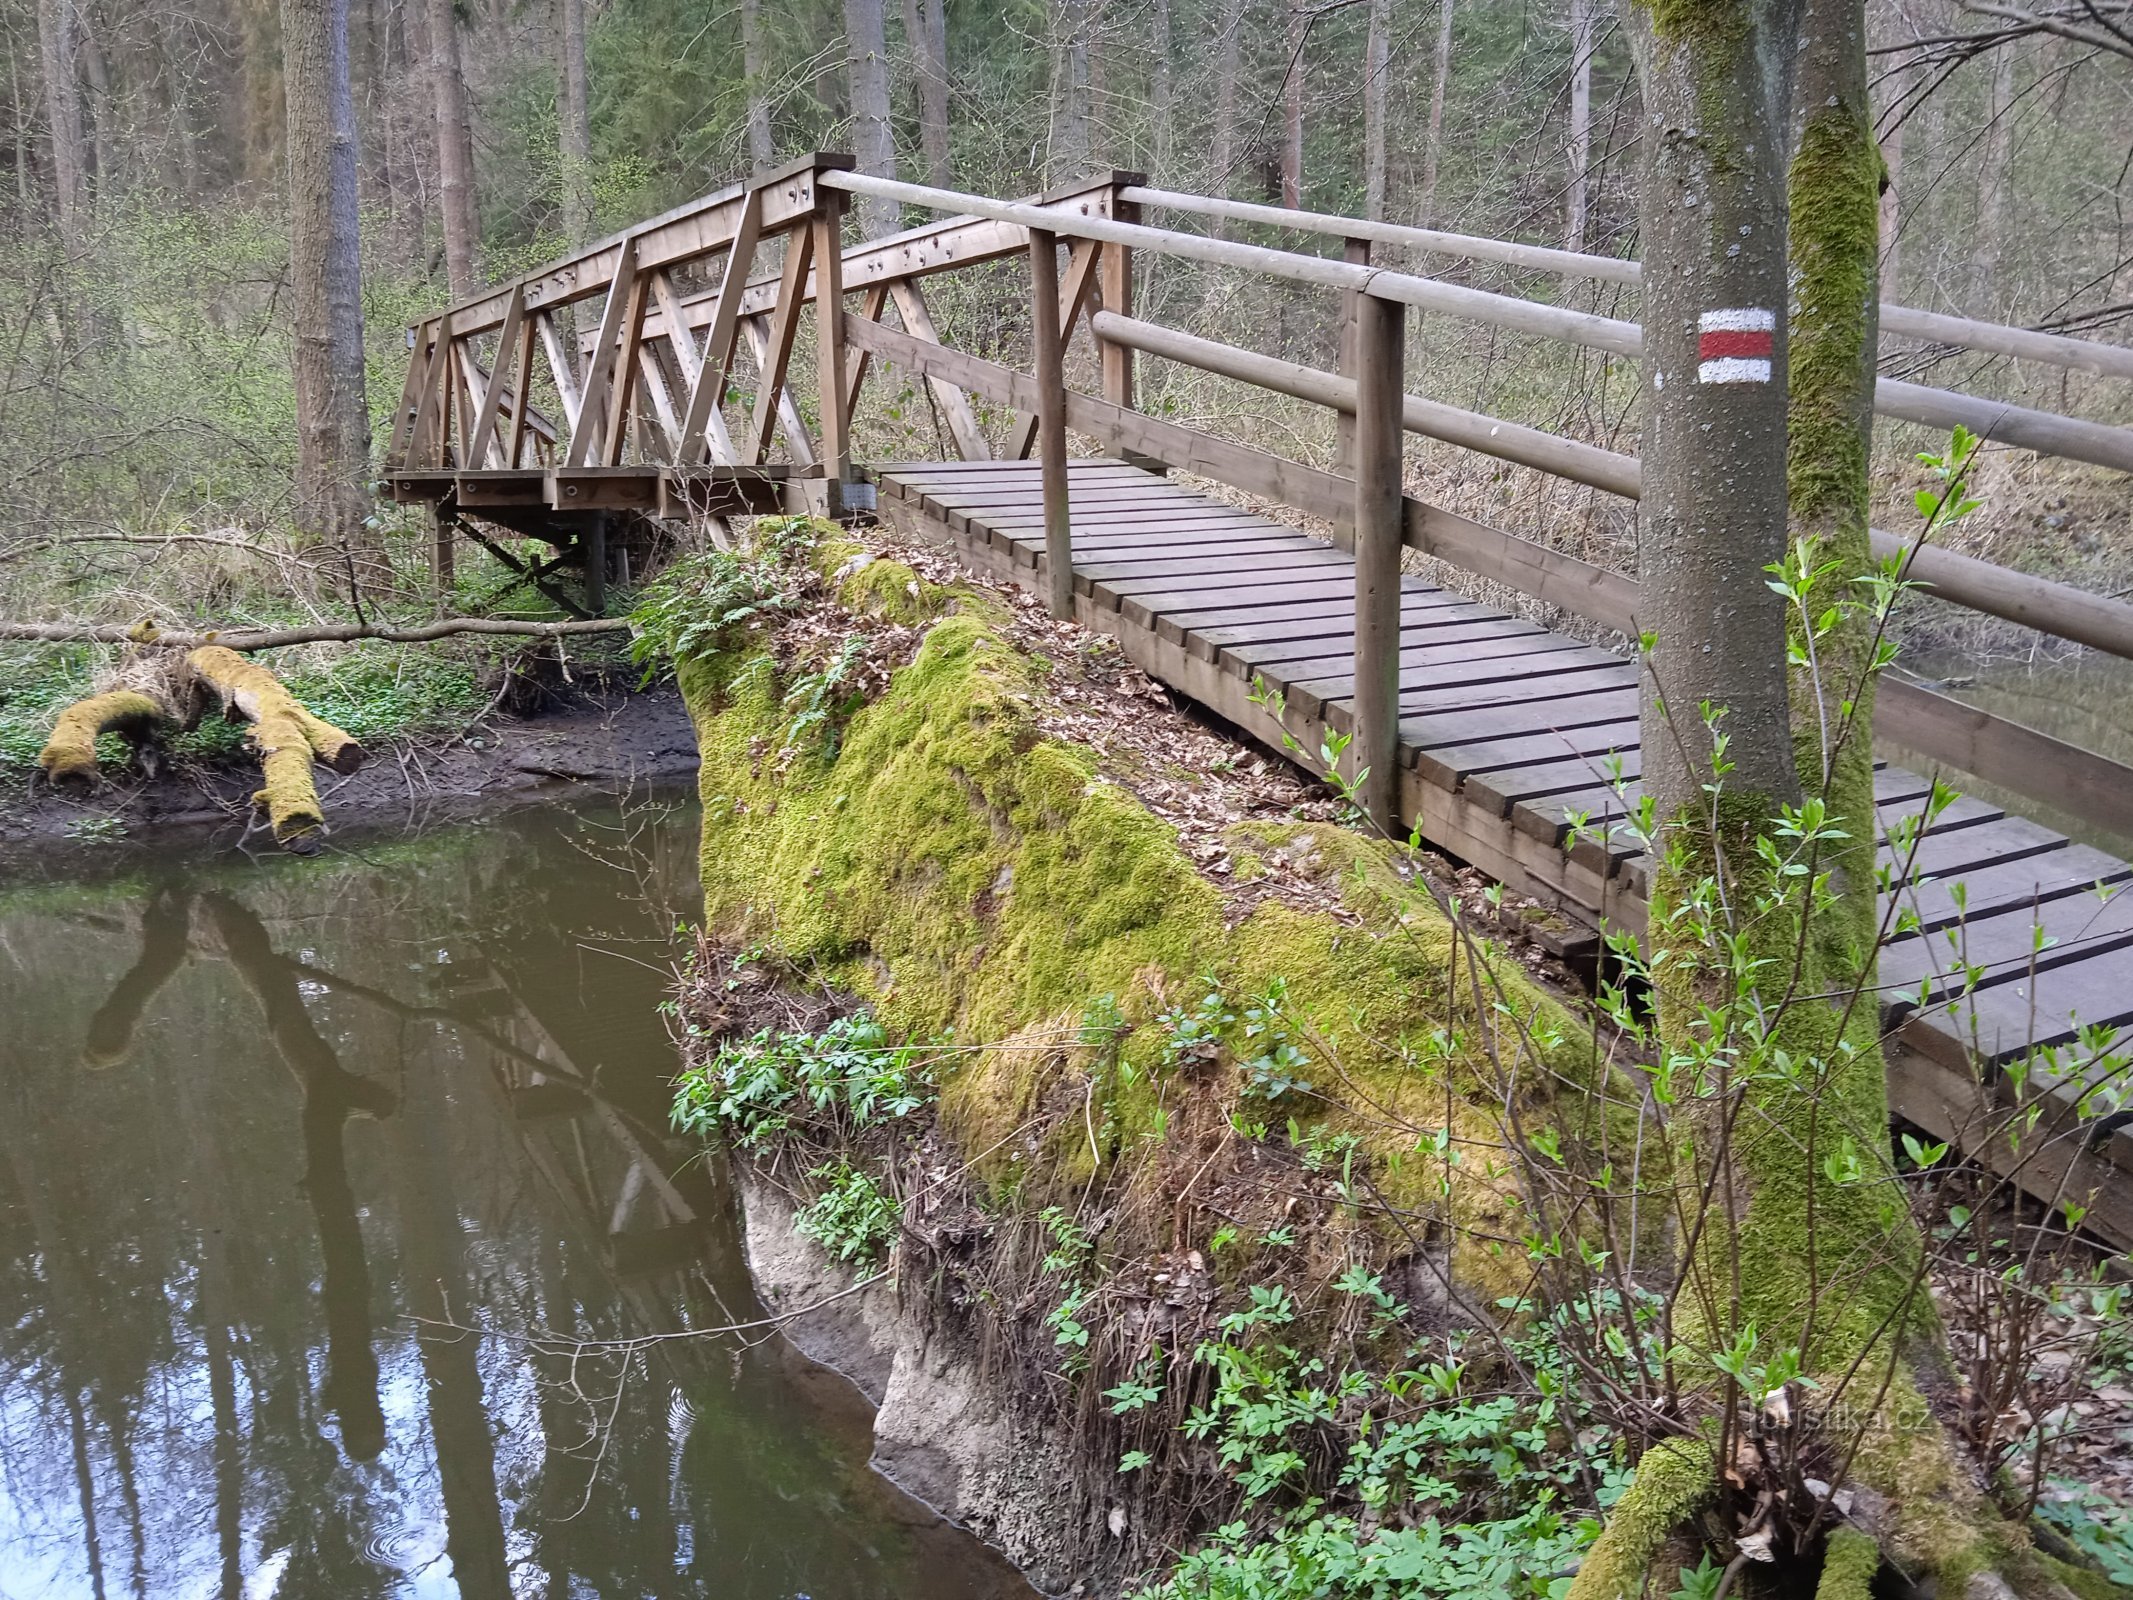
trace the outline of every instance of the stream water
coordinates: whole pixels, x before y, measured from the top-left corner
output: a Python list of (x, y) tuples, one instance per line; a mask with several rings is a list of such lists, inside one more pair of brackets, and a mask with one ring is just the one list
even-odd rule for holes
[(537, 812), (313, 861), (130, 857), (136, 876), (0, 891), (0, 1597), (454, 1596), (989, 1599), (1031, 1593), (1007, 1565), (868, 1470), (869, 1414), (854, 1390), (769, 1337), (670, 1337), (756, 1318), (721, 1169), (668, 1138), (664, 1113), (674, 1057), (658, 1013), (675, 924), (693, 913), (695, 813), (676, 805)]

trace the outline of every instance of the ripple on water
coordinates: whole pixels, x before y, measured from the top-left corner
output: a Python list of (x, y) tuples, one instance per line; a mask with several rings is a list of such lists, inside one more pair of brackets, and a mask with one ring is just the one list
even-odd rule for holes
[(375, 1566), (397, 1573), (413, 1572), (426, 1565), (432, 1557), (430, 1531), (421, 1524), (401, 1523), (374, 1531), (365, 1541), (362, 1551), (363, 1558)]

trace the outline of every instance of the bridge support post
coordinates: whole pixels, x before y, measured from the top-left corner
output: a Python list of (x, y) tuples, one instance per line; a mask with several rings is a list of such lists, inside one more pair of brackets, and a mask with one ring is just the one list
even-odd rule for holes
[(1056, 236), (1047, 229), (1029, 229), (1036, 381), (1038, 392), (1039, 451), (1042, 471), (1049, 609), (1054, 619), (1069, 620), (1073, 617), (1074, 575), (1072, 565), (1067, 454), (1066, 399), (1064, 383)]
[(813, 259), (816, 287), (819, 424), (819, 457), (828, 485), (828, 516), (844, 516), (843, 491), (852, 474), (849, 429), (848, 355), (844, 325), (842, 264), (843, 193), (834, 189), (818, 188)]
[(1358, 400), (1354, 441), (1354, 507), (1356, 578), (1354, 733), (1346, 754), (1348, 776), (1356, 783), (1356, 798), (1373, 820), (1389, 831), (1397, 829), (1401, 576), (1403, 537), (1403, 424), (1405, 307), (1363, 292), (1356, 297), (1354, 335)]

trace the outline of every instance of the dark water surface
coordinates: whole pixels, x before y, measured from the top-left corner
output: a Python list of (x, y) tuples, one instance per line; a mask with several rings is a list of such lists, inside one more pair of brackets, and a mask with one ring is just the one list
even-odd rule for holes
[(572, 1356), (529, 1335), (612, 1341), (717, 1326), (761, 1315), (746, 1283), (721, 1171), (667, 1138), (664, 1109), (674, 1058), (658, 1014), (677, 920), (693, 915), (695, 815), (681, 806), (534, 813), (314, 862), (135, 858), (141, 878), (0, 892), (0, 1600), (134, 1595), (264, 1600), (271, 1596), (814, 1597), (1028, 1595), (1011, 1569), (867, 1470), (868, 1414), (849, 1386), (769, 1342), (687, 1338)]

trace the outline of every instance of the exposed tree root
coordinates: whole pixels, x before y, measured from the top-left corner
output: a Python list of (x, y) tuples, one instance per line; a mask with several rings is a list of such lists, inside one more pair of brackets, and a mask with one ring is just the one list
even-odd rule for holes
[(1873, 1580), (1880, 1566), (1880, 1549), (1876, 1540), (1855, 1528), (1839, 1527), (1828, 1537), (1823, 1566), (1816, 1593), (1816, 1600), (1869, 1600)]
[(193, 672), (220, 695), (226, 715), (251, 722), (250, 742), (260, 752), (264, 785), (253, 797), (254, 805), (266, 811), (276, 841), (296, 854), (311, 854), (319, 848), (324, 819), (311, 770), (314, 758), (345, 774), (358, 770), (364, 754), (353, 736), (314, 715), (297, 700), (271, 671), (218, 644), (194, 649), (185, 658)]

